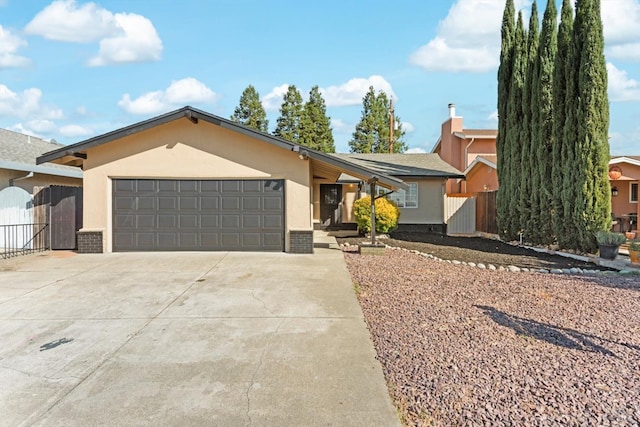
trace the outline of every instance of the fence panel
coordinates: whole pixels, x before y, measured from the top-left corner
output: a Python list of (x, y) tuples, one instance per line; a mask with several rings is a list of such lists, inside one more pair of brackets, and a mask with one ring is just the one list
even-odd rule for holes
[(490, 192), (476, 193), (476, 227), (477, 231), (494, 234), (498, 234), (497, 217), (497, 191)]
[(447, 225), (447, 234), (473, 234), (476, 230), (476, 198), (468, 194), (455, 194), (453, 195), (445, 195), (445, 222)]

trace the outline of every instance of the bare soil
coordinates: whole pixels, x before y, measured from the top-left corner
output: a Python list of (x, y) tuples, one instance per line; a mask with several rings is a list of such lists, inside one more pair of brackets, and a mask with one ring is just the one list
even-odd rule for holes
[[(486, 265), (491, 264), (497, 267), (513, 265), (522, 268), (537, 269), (568, 269), (575, 268), (608, 270), (592, 263), (580, 261), (572, 258), (539, 252), (526, 248), (509, 244), (501, 241), (477, 237), (453, 237), (436, 233), (414, 232), (394, 232), (389, 239), (379, 240), (388, 245), (428, 253), (436, 257), (447, 260), (456, 260), (464, 262), (482, 263)], [(349, 238), (338, 238), (338, 243), (347, 243), (354, 245), (369, 241), (363, 237), (351, 237)]]

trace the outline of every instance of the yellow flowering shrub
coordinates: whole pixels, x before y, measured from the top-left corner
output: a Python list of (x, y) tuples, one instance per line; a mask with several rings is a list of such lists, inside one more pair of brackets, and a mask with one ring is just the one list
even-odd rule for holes
[[(375, 200), (376, 223), (376, 231), (380, 233), (387, 233), (397, 228), (398, 221), (401, 213), (395, 203), (385, 198), (379, 198)], [(353, 212), (359, 229), (363, 232), (368, 233), (371, 229), (371, 199), (369, 195), (356, 201), (353, 206)]]

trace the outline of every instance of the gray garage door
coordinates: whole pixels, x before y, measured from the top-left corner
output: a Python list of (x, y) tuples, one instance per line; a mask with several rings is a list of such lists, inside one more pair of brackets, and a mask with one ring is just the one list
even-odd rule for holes
[(176, 180), (118, 179), (113, 181), (113, 251), (163, 251), (196, 250), (262, 251), (284, 251), (284, 184), (282, 180)]

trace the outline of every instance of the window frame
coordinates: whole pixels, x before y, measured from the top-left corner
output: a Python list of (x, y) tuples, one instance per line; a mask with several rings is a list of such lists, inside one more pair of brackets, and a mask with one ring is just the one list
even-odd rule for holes
[[(638, 203), (638, 191), (639, 183), (640, 182), (636, 181), (634, 182), (630, 182), (629, 185), (629, 203)], [(634, 185), (635, 187), (635, 195), (634, 192)], [(635, 196), (635, 201), (634, 198), (634, 194)]]
[(412, 192), (411, 189), (415, 189), (414, 201), (411, 206), (407, 206), (407, 201), (408, 197), (407, 190), (400, 189), (393, 193), (388, 195), (387, 199), (391, 200), (396, 203), (399, 208), (406, 209), (416, 209), (419, 207), (418, 192), (418, 182), (405, 182), (409, 188), (409, 194)]

